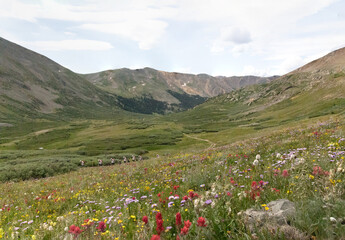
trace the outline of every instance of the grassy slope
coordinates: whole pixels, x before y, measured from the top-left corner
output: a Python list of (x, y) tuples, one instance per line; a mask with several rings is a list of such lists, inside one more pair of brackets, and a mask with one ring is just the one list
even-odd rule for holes
[(113, 120), (89, 120), (66, 122), (39, 121), (31, 123), (22, 124), (18, 127), (11, 127), (1, 128), (1, 150), (33, 150), (43, 147), (47, 149), (67, 149), (77, 155), (93, 155), (119, 153), (141, 153), (147, 151), (152, 155), (183, 151), (192, 151), (209, 147), (211, 144), (200, 139), (208, 140), (219, 146), (250, 137), (261, 136), (285, 126), (295, 126), (309, 121), (316, 122), (318, 117), (343, 114), (344, 106), (344, 77), (341, 73), (328, 75), (309, 86), (313, 75), (303, 74), (288, 75), (281, 79), (269, 84), (250, 86), (226, 95), (220, 96), (210, 100), (194, 109), (185, 112), (163, 116), (133, 114), (114, 116)]
[[(96, 108), (86, 103), (81, 108), (81, 112), (71, 109), (63, 114), (52, 114), (45, 120), (27, 121), (23, 120), (20, 124), (16, 124), (12, 127), (1, 127), (0, 136), (0, 150), (4, 151), (19, 152), (21, 156), (26, 156), (27, 151), (34, 151), (41, 147), (48, 150), (55, 150), (63, 155), (66, 150), (76, 159), (82, 159), (86, 156), (91, 156), (117, 154), (141, 154), (149, 151), (148, 156), (173, 153), (184, 151), (195, 151), (211, 147), (225, 145), (239, 140), (266, 135), (281, 128), (311, 123), (328, 116), (338, 116), (343, 117), (344, 110), (345, 82), (345, 74), (341, 68), (328, 70), (304, 72), (303, 68), (299, 70), (286, 75), (267, 84), (249, 86), (225, 95), (210, 99), (206, 103), (184, 112), (162, 116), (127, 113), (123, 111), (111, 111), (106, 107), (100, 105)], [(49, 151), (38, 151), (36, 155), (31, 155), (26, 159), (35, 161), (39, 158), (45, 158), (51, 154)]]
[[(192, 154), (178, 154), (168, 157), (163, 155), (158, 159), (151, 159), (146, 161), (107, 167), (86, 168), (70, 173), (50, 178), (14, 183), (0, 184), (0, 191), (5, 194), (0, 198), (0, 204), (3, 208), (0, 224), (3, 236), (7, 238), (13, 234), (17, 234), (22, 238), (32, 238), (32, 234), (38, 239), (58, 239), (69, 234), (63, 229), (73, 224), (81, 227), (85, 219), (92, 219), (93, 224), (78, 238), (89, 239), (150, 239), (152, 235), (157, 234), (155, 216), (157, 209), (162, 213), (164, 227), (172, 227), (160, 234), (163, 239), (176, 239), (176, 234), (185, 239), (251, 239), (297, 239), (296, 235), (290, 235), (282, 231), (259, 231), (254, 237), (246, 228), (240, 212), (251, 207), (264, 210), (264, 204), (277, 199), (285, 198), (295, 202), (297, 210), (296, 218), (290, 220), (294, 234), (299, 233), (307, 239), (342, 239), (345, 235), (342, 223), (345, 214), (343, 206), (345, 200), (343, 171), (344, 167), (345, 127), (343, 120), (322, 122), (306, 127), (287, 128), (256, 139), (249, 139), (215, 150), (196, 152)], [(181, 227), (175, 226), (175, 216), (178, 211), (182, 214), (182, 222), (188, 220), (193, 223), (185, 237), (181, 233)], [(182, 196), (188, 196), (191, 190), (200, 196), (181, 205)], [(289, 157), (293, 152), (305, 161), (297, 165)], [(106, 221), (106, 231), (101, 234), (96, 228), (100, 221)], [(200, 216), (206, 219), (207, 227), (197, 227), (197, 221)], [(259, 152), (262, 160), (257, 167), (253, 167), (252, 163)], [(253, 180), (257, 183), (261, 180), (265, 183), (260, 188), (253, 188)], [(127, 197), (139, 201), (123, 205)], [(142, 216), (148, 216), (148, 225), (142, 224)], [(174, 194), (181, 196), (175, 200), (165, 200)], [(252, 198), (252, 194), (260, 192), (260, 197)], [(321, 171), (313, 171), (316, 166), (321, 167)], [(205, 200), (211, 200), (213, 204), (207, 205)], [(338, 221), (332, 224), (331, 217)], [(174, 204), (168, 208), (168, 201)], [(329, 157), (330, 152), (336, 157)], [(277, 152), (283, 157), (276, 157)], [(288, 174), (282, 175), (283, 169)]]

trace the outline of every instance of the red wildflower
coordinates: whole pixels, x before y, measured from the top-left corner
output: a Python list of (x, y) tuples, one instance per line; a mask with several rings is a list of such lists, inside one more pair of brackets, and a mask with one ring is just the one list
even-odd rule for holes
[(176, 239), (176, 240), (180, 240), (180, 238), (177, 234)]
[(162, 220), (162, 214), (159, 212), (157, 212), (156, 217), (156, 222), (158, 220)]
[(192, 191), (189, 192), (189, 197), (192, 199), (194, 196), (194, 192)]
[(182, 224), (181, 218), (181, 214), (178, 212), (176, 215), (176, 225), (179, 226)]
[(186, 221), (184, 221), (184, 227), (187, 227), (189, 230), (189, 227), (193, 224), (188, 220)]
[(162, 215), (159, 211), (156, 215), (156, 226), (157, 224), (156, 230), (158, 235), (160, 235), (160, 233), (164, 231), (164, 229)]
[(100, 223), (99, 221), (99, 224), (96, 229), (101, 232), (105, 232), (106, 225), (105, 222), (101, 221)]
[(274, 176), (277, 176), (280, 172), (280, 170), (278, 169), (274, 169)]
[(313, 173), (311, 174), (316, 175), (323, 175), (328, 176), (329, 174), (329, 172), (328, 171), (324, 171), (320, 166), (314, 166), (313, 169)]
[(83, 233), (82, 232), (82, 230), (78, 227), (74, 225), (71, 225), (70, 228), (69, 233), (70, 233), (75, 236), (73, 237), (76, 238), (80, 235), (79, 234)]
[(89, 219), (85, 219), (87, 220), (84, 220), (84, 224), (82, 224), (83, 227), (87, 229), (88, 228), (90, 227), (95, 223)]
[(251, 199), (254, 200), (258, 197), (260, 197), (260, 191), (251, 191), (250, 194)]
[(288, 170), (286, 169), (284, 169), (282, 173), (283, 178), (284, 177), (288, 177), (289, 175)]
[(160, 236), (158, 235), (153, 235), (151, 238), (151, 240), (160, 240)]
[(74, 233), (76, 226), (75, 225), (71, 225), (69, 229), (70, 229), (69, 232), (70, 233)]
[(263, 187), (264, 186), (264, 182), (265, 181), (261, 180), (259, 182), (260, 187)]
[(143, 216), (142, 220), (146, 225), (148, 222), (148, 217), (147, 216)]
[(186, 200), (184, 201), (188, 200), (188, 196), (184, 196), (183, 199), (184, 200)]
[(183, 235), (187, 235), (189, 230), (189, 227), (188, 229), (185, 225), (181, 230), (181, 234)]
[(208, 226), (204, 223), (206, 223), (205, 218), (201, 217), (199, 217), (199, 219), (197, 221), (197, 226), (201, 227), (205, 227)]
[(159, 193), (156, 195), (159, 197), (161, 197), (161, 194)]
[(157, 225), (156, 230), (158, 235), (160, 235), (162, 231), (163, 232), (164, 231), (163, 220), (157, 220), (156, 223)]

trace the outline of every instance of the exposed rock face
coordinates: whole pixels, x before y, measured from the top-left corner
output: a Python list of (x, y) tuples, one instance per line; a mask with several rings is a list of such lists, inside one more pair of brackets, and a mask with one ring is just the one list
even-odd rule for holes
[(289, 225), (289, 220), (294, 218), (296, 214), (296, 211), (294, 203), (286, 199), (278, 199), (280, 200), (273, 201), (267, 204), (268, 210), (257, 210), (252, 208), (248, 209), (241, 214), (243, 218), (245, 224), (252, 233), (259, 231), (264, 230), (268, 231), (273, 234), (284, 234), (286, 239), (306, 239), (306, 235), (302, 233), (297, 229)]
[(149, 93), (154, 99), (170, 103), (177, 103), (176, 98), (169, 93), (170, 91), (180, 93), (185, 93), (191, 95), (195, 95), (207, 98), (230, 92), (236, 89), (249, 85), (269, 82), (277, 78), (279, 76), (265, 77), (250, 76), (232, 77), (217, 76), (216, 77), (205, 74), (197, 74), (199, 75), (160, 71), (150, 68), (131, 70), (123, 67), (122, 69), (110, 70), (97, 73), (82, 75), (84, 77), (92, 83), (110, 92), (112, 92), (122, 96), (138, 97)]

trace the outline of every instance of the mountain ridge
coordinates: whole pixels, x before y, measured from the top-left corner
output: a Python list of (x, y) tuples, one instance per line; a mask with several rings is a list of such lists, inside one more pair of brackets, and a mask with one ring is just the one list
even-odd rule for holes
[[(19, 117), (26, 118), (38, 117), (49, 118), (49, 115), (54, 115), (85, 118), (110, 117), (122, 110), (131, 112), (147, 114), (173, 112), (189, 109), (203, 102), (209, 97), (220, 93), (223, 85), (217, 86), (216, 93), (209, 94), (215, 89), (209, 79), (218, 79), (201, 73), (197, 75), (177, 73), (170, 73), (147, 68), (140, 70), (131, 70), (127, 69), (106, 71), (87, 75), (77, 74), (46, 57), (12, 42), (0, 38), (0, 119), (10, 118), (15, 119)], [(113, 89), (109, 88), (105, 79), (97, 80), (98, 76), (107, 76), (113, 73), (119, 73), (118, 82), (112, 82)], [(205, 80), (205, 85), (192, 87), (188, 86), (189, 78), (195, 82)], [(244, 84), (250, 84), (256, 82), (246, 79)], [(223, 91), (232, 91), (232, 87), (224, 87)], [(93, 76), (97, 81), (92, 82), (87, 76)], [(118, 92), (115, 87), (122, 84), (122, 88)], [(136, 83), (137, 78), (141, 81), (143, 85)], [(102, 80), (106, 85), (96, 83)], [(172, 76), (178, 76), (178, 81)], [(179, 85), (186, 85), (183, 87), (176, 87)], [(141, 85), (143, 90), (138, 91)], [(147, 84), (149, 88), (143, 87)], [(189, 90), (182, 90), (184, 87)]]
[(215, 77), (207, 74), (197, 74), (170, 72), (158, 70), (146, 67), (146, 68), (133, 70), (126, 68), (108, 70), (92, 74), (88, 74), (82, 75), (92, 83), (110, 92), (123, 96), (137, 97), (143, 94), (149, 92), (153, 98), (160, 101), (164, 101), (168, 103), (177, 103), (176, 98), (169, 94), (167, 94), (167, 90), (173, 91), (179, 93), (183, 93), (191, 95), (196, 95), (207, 98), (212, 97), (229, 92), (247, 85), (267, 82), (277, 78), (277, 76), (267, 77), (245, 76), (236, 77), (238, 76), (229, 77), (219, 76)]

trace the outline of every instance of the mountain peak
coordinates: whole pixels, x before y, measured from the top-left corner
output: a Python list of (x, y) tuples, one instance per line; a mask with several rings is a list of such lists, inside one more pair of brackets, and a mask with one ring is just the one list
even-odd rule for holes
[(331, 52), (326, 55), (307, 64), (293, 71), (294, 73), (301, 72), (309, 72), (330, 71), (334, 71), (338, 72), (341, 71), (345, 71), (345, 47), (344, 47)]

